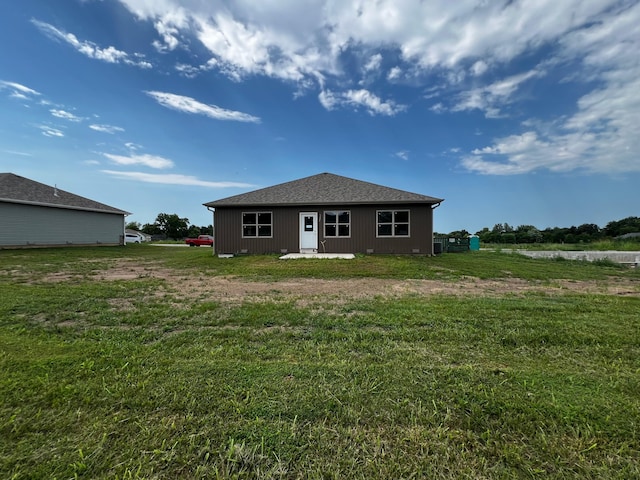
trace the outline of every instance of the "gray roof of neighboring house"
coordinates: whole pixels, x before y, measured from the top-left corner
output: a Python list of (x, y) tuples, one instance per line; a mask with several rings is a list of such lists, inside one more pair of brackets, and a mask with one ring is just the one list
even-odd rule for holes
[(121, 214), (125, 215), (130, 213), (62, 190), (10, 173), (0, 173), (0, 202), (4, 202), (35, 205), (79, 210), (92, 211)]
[(640, 237), (640, 232), (630, 232), (632, 233), (628, 233), (614, 237), (617, 239), (623, 239), (636, 238)]
[(316, 175), (245, 193), (206, 203), (204, 205), (210, 207), (259, 206), (310, 205), (378, 204), (399, 204), (416, 203), (437, 204), (443, 201), (442, 199), (396, 189), (328, 173), (322, 173)]

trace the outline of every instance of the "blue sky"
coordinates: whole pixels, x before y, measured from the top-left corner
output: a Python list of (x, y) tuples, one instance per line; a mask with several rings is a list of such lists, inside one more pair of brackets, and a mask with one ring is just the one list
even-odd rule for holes
[(211, 224), (211, 216), (202, 203), (323, 172), (332, 173), (445, 199), (435, 212), (435, 230), (444, 233), (463, 228), (473, 232), (497, 223), (530, 224), (542, 228), (606, 222), (640, 214), (640, 3), (636, 1), (540, 0), (533, 1), (301, 0), (118, 0), (24, 0), (0, 3), (0, 172), (12, 172), (132, 212), (128, 220), (151, 224), (158, 213), (176, 213), (197, 225)]

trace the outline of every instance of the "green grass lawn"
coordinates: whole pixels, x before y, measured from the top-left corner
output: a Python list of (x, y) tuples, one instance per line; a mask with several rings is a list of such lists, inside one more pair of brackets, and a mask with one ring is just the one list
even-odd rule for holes
[[(637, 270), (569, 261), (534, 260), (517, 255), (486, 252), (425, 257), (361, 256), (353, 260), (279, 260), (274, 255), (217, 259), (209, 249), (166, 248), (137, 245), (124, 248), (89, 248), (0, 251), (0, 479), (54, 478), (121, 479), (233, 478), (242, 479), (352, 478), (383, 479), (418, 478), (640, 478), (640, 274)], [(97, 275), (123, 259), (185, 275), (229, 276), (273, 284), (303, 278), (350, 280), (354, 278), (425, 279), (454, 283), (466, 278), (522, 279), (536, 283), (566, 281), (627, 284), (629, 295), (532, 293), (480, 296), (409, 295), (392, 298), (373, 293), (365, 298), (314, 297), (303, 303), (281, 295), (250, 297), (238, 304), (189, 297), (153, 274), (128, 280), (98, 280)]]

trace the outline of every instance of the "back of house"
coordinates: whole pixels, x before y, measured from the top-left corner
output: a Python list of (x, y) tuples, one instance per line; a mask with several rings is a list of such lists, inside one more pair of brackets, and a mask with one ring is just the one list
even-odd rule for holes
[(433, 210), (441, 203), (442, 199), (396, 189), (328, 173), (324, 173), (211, 202), (204, 205), (214, 209), (215, 250), (220, 254), (251, 254), (305, 252), (340, 253), (433, 254)]

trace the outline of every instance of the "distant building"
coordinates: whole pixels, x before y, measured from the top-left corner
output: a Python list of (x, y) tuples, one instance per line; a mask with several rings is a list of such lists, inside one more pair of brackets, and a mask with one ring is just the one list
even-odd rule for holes
[(300, 252), (339, 253), (433, 254), (433, 210), (444, 200), (327, 173), (320, 174), (203, 204), (214, 209), (214, 223), (215, 251), (219, 254), (251, 253), (255, 254)]
[(623, 240), (635, 238), (640, 238), (640, 232), (630, 232), (632, 233), (628, 233), (615, 237), (616, 240)]
[(17, 247), (64, 246), (79, 245), (124, 245), (124, 218), (129, 213), (101, 203), (10, 173), (0, 173), (0, 248)]

